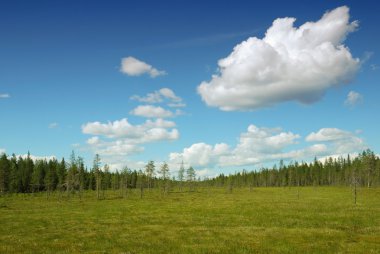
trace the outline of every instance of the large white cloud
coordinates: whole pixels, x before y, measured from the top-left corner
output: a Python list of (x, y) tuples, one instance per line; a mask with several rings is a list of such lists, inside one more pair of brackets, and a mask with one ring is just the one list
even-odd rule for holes
[(174, 115), (172, 112), (163, 108), (158, 106), (146, 105), (140, 105), (130, 111), (130, 114), (134, 115), (139, 116), (150, 118), (164, 118), (173, 117)]
[(312, 103), (319, 100), (329, 88), (349, 82), (358, 69), (360, 64), (359, 59), (354, 59), (349, 50), (343, 43), (347, 35), (358, 27), (358, 22), (349, 22), (349, 7), (342, 6), (324, 14), (322, 18), (316, 22), (307, 22), (298, 28), (294, 26), (295, 18), (282, 18), (276, 19), (267, 31), (263, 39), (252, 37), (234, 47), (232, 54), (218, 62), (220, 73), (213, 75), (209, 82), (204, 81), (198, 87), (198, 92), (207, 104), (227, 111), (236, 110), (252, 110), (273, 105), (287, 101), (297, 101), (303, 103)]
[(359, 152), (366, 148), (364, 141), (349, 131), (333, 128), (323, 128), (317, 132), (313, 132), (308, 135), (305, 140), (314, 144), (305, 143), (300, 145), (301, 136), (290, 132), (286, 132), (279, 128), (272, 128), (258, 127), (254, 125), (249, 125), (246, 132), (241, 133), (238, 143), (234, 148), (224, 143), (213, 145), (202, 143), (197, 143), (183, 149), (182, 152), (171, 153), (169, 156), (169, 162), (174, 165), (179, 163), (183, 160), (186, 164), (201, 168), (230, 167), (247, 166), (256, 166), (268, 163), (278, 163), (280, 159), (289, 160), (309, 160), (315, 157), (319, 157), (331, 155), (345, 155)]
[(121, 62), (121, 64), (120, 71), (130, 76), (139, 76), (144, 74), (148, 74), (153, 78), (161, 75), (165, 75), (167, 73), (164, 71), (160, 71), (155, 68), (152, 66), (144, 62), (133, 57), (129, 56), (130, 57), (123, 58)]

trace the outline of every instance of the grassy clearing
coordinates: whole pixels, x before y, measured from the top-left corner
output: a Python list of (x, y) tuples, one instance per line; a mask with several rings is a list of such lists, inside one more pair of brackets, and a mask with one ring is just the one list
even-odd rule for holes
[(106, 194), (107, 199), (96, 201), (94, 192), (88, 192), (81, 201), (78, 197), (58, 199), (56, 195), (47, 200), (45, 194), (31, 195), (22, 195), (0, 198), (0, 253), (163, 253), (346, 253), (380, 253), (380, 189), (359, 189), (358, 204), (353, 206), (352, 195), (350, 188), (316, 187), (300, 188), (299, 199), (297, 193), (297, 188), (256, 188), (251, 192), (247, 189), (234, 189), (232, 194), (227, 193), (226, 189), (205, 189), (194, 192), (173, 192), (164, 198), (157, 190), (147, 191), (141, 200), (138, 192), (131, 193), (128, 199), (118, 199), (116, 193), (110, 192)]

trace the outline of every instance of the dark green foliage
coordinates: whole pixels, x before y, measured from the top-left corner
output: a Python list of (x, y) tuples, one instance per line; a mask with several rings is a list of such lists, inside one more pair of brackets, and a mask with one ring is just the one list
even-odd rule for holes
[(310, 163), (301, 163), (295, 162), (285, 166), (281, 160), (279, 168), (275, 166), (272, 168), (263, 168), (257, 171), (238, 173), (228, 176), (221, 174), (217, 177), (206, 181), (213, 186), (224, 186), (233, 182), (235, 187), (259, 187), (280, 186), (284, 187), (301, 186), (351, 186), (354, 176), (358, 186), (380, 186), (380, 159), (372, 151), (368, 150), (363, 152), (353, 160), (349, 155), (345, 158), (341, 157), (334, 159), (330, 157), (323, 162), (316, 159)]
[[(185, 172), (182, 163), (178, 180), (170, 179), (167, 164), (163, 164), (158, 173), (161, 178), (155, 178), (155, 166), (152, 160), (145, 166), (145, 172), (127, 169), (113, 172), (106, 164), (101, 169), (99, 155), (95, 156), (93, 167), (88, 171), (85, 167), (83, 159), (72, 154), (70, 160), (67, 164), (63, 158), (59, 163), (56, 159), (47, 160), (32, 160), (29, 154), (25, 157), (8, 156), (4, 153), (0, 157), (0, 193), (21, 193), (45, 191), (49, 192), (56, 191), (71, 193), (80, 193), (84, 190), (97, 190), (100, 199), (100, 194), (107, 190), (121, 190), (122, 195), (126, 194), (127, 189), (140, 189), (149, 188), (165, 187), (165, 192), (170, 189), (176, 188), (182, 191), (184, 180), (191, 191), (195, 190), (195, 186), (224, 187), (230, 192), (234, 189), (240, 187), (249, 187), (251, 190), (256, 187), (329, 186), (353, 186), (353, 182), (359, 187), (380, 186), (380, 159), (371, 150), (366, 150), (353, 159), (349, 156), (336, 158), (328, 158), (322, 162), (316, 159), (310, 163), (303, 163), (294, 162), (286, 165), (281, 160), (278, 166), (249, 172), (245, 170), (229, 175), (221, 174), (214, 178), (208, 178), (201, 181), (196, 179), (196, 170), (190, 166)], [(184, 175), (186, 172), (186, 180)]]
[(4, 154), (2, 154), (0, 158), (0, 194), (2, 194), (8, 191), (9, 187), (10, 166), (10, 162), (8, 160), (6, 155)]

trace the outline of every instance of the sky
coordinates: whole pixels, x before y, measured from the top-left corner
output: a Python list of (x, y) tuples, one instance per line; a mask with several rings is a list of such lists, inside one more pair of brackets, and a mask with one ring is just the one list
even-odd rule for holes
[(154, 160), (158, 166), (167, 161), (174, 177), (182, 161), (188, 166), (193, 166), (200, 177), (232, 173), (243, 169), (254, 170), (280, 162), (303, 161), (356, 154), (368, 148), (376, 153), (380, 152), (379, 117), (380, 46), (378, 29), (380, 5), (374, 1), (300, 1), (264, 1), (257, 3), (250, 1), (132, 1), (20, 1), (0, 1), (0, 152), (19, 155), (31, 154), (35, 158), (69, 158), (72, 151), (83, 158), (89, 168), (96, 153), (114, 170), (123, 168), (142, 169), (149, 160)]

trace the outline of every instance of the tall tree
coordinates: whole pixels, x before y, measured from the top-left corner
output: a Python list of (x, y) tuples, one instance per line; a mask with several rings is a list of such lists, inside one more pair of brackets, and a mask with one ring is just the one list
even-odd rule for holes
[(51, 192), (56, 189), (56, 184), (57, 186), (58, 180), (57, 173), (58, 163), (56, 159), (52, 159), (54, 160), (49, 160), (47, 169), (46, 170), (44, 181), (44, 184), (47, 191), (47, 196), (49, 197)]
[(35, 164), (34, 169), (32, 173), (31, 184), (31, 188), (32, 192), (38, 192), (42, 190), (44, 186), (43, 187), (44, 182), (45, 172), (44, 161), (42, 160), (37, 160)]
[(178, 178), (180, 191), (182, 191), (182, 189), (184, 178), (185, 170), (184, 166), (184, 162), (182, 160), (178, 173)]
[(10, 167), (10, 163), (5, 153), (3, 153), (0, 158), (0, 194), (2, 194), (8, 191), (9, 187), (9, 183)]
[(170, 177), (169, 168), (168, 164), (165, 161), (161, 166), (159, 172), (160, 175), (163, 183), (163, 190), (164, 194), (167, 194), (169, 185), (169, 181)]
[(58, 166), (57, 171), (57, 175), (58, 181), (57, 188), (61, 191), (63, 191), (65, 188), (66, 176), (67, 172), (65, 159), (63, 157), (59, 165)]
[(30, 152), (28, 152), (27, 157), (24, 161), (21, 157), (20, 155), (19, 163), (22, 164), (21, 176), (22, 183), (24, 192), (30, 192), (31, 188), (31, 179), (34, 167), (34, 163), (30, 156)]
[(105, 164), (103, 167), (103, 172), (102, 176), (103, 176), (102, 184), (102, 188), (103, 198), (105, 198), (105, 194), (106, 190), (108, 190), (111, 186), (111, 176), (110, 169), (108, 164)]
[(93, 163), (93, 169), (95, 173), (96, 179), (96, 183), (97, 199), (100, 199), (100, 195), (101, 177), (100, 166), (101, 160), (99, 154), (96, 154)]
[(14, 154), (13, 154), (11, 159), (10, 160), (10, 171), (9, 186), (10, 192), (14, 192), (13, 193), (22, 191), (22, 183), (21, 178), (20, 171), (18, 167), (16, 155)]
[(145, 172), (148, 179), (147, 178), (148, 182), (148, 190), (149, 188), (149, 191), (152, 186), (153, 177), (155, 172), (155, 166), (154, 161), (150, 160), (152, 161), (149, 161), (147, 165), (145, 167)]
[(67, 194), (69, 195), (74, 192), (79, 190), (79, 185), (80, 187), (79, 180), (79, 172), (78, 168), (77, 159), (75, 155), (74, 151), (72, 151), (70, 158), (69, 168), (67, 172), (66, 183), (65, 182)]
[(194, 169), (191, 165), (186, 171), (187, 175), (187, 181), (189, 185), (189, 189), (192, 190), (194, 189), (193, 182), (194, 182), (196, 178), (196, 174)]

